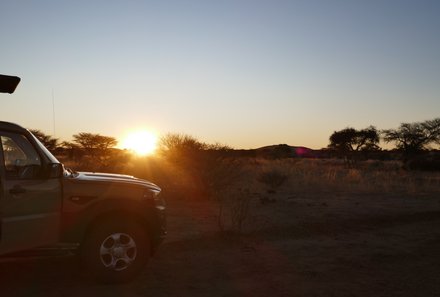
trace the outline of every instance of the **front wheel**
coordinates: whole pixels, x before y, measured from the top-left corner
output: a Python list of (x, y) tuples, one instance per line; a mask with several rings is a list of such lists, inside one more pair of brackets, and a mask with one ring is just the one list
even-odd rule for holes
[(129, 281), (138, 275), (148, 260), (150, 253), (150, 243), (146, 232), (141, 225), (132, 221), (116, 220), (102, 222), (92, 228), (82, 246), (81, 253), (84, 268), (91, 277), (106, 283), (120, 283)]

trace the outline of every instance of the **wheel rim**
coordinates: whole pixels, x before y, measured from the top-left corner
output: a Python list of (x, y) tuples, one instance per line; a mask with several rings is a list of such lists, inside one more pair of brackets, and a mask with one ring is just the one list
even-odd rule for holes
[(107, 268), (111, 269), (115, 271), (119, 271), (123, 270), (127, 268), (135, 261), (137, 254), (137, 248), (136, 243), (131, 236), (125, 233), (114, 233), (107, 237), (102, 243), (100, 249), (100, 256), (102, 264)]

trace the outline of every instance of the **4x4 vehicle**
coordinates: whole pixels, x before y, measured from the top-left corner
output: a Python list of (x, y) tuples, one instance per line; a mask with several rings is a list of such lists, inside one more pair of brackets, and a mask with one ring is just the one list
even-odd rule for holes
[(41, 247), (75, 247), (87, 272), (93, 277), (105, 282), (121, 282), (130, 280), (137, 275), (165, 236), (165, 205), (159, 194), (161, 189), (155, 184), (132, 176), (100, 173), (76, 172), (65, 168), (41, 143), (30, 131), (16, 124), (0, 121), (0, 255)]

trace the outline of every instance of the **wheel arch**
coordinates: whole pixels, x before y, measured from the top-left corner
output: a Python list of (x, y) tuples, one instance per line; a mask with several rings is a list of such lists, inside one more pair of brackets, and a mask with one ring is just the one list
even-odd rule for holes
[(74, 213), (64, 214), (63, 225), (61, 237), (64, 242), (75, 242), (81, 244), (96, 225), (103, 223), (107, 220), (113, 220), (117, 219), (134, 221), (142, 226), (151, 242), (154, 231), (154, 213), (151, 208), (141, 201), (131, 201), (127, 199), (114, 199), (108, 200), (98, 201), (80, 212)]

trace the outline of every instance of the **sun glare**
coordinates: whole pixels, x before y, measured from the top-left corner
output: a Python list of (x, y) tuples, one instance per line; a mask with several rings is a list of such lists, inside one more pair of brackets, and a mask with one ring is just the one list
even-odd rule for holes
[(126, 149), (130, 150), (139, 155), (143, 156), (151, 154), (155, 151), (157, 143), (157, 135), (149, 131), (137, 131), (129, 134), (128, 135), (123, 142), (122, 147)]

